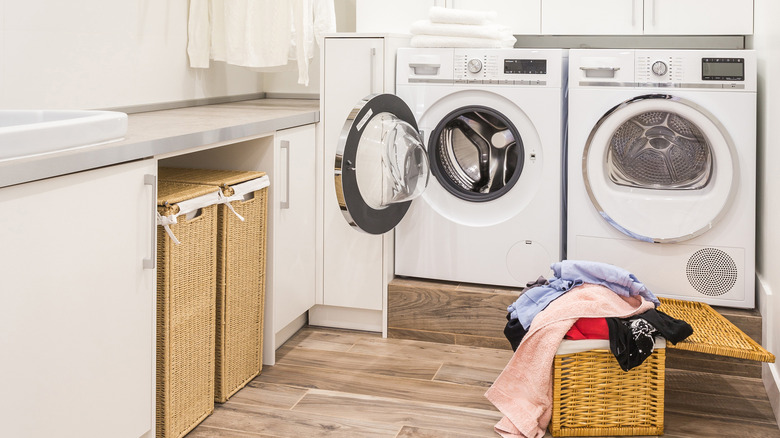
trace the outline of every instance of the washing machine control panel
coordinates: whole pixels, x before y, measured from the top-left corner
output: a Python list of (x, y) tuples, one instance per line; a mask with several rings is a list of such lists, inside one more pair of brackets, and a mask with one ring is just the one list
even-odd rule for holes
[(454, 82), (459, 83), (472, 83), (503, 85), (547, 85), (547, 58), (513, 57), (511, 53), (501, 53), (494, 51), (465, 51), (460, 53), (455, 53), (454, 64)]

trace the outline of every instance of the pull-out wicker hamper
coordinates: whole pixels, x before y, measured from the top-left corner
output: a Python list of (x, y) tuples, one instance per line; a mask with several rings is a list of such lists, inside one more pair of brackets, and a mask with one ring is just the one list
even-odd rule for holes
[(262, 172), (172, 168), (159, 169), (160, 180), (202, 184), (221, 188), (224, 203), (218, 206), (217, 245), (216, 357), (214, 400), (218, 402), (224, 402), (261, 372), (262, 366), (262, 345), (264, 310), (268, 177)]
[[(607, 345), (606, 349), (594, 349), (576, 353), (556, 354), (553, 366), (553, 410), (549, 429), (552, 436), (600, 436), (663, 435), (664, 425), (665, 348), (657, 348), (641, 365), (627, 372), (622, 371)], [(775, 357), (763, 348), (707, 304), (661, 298), (662, 306), (658, 309), (675, 318), (684, 320), (693, 326), (694, 333), (687, 339), (674, 345), (667, 343), (665, 347), (774, 363)]]
[[(157, 373), (156, 434), (158, 438), (179, 438), (186, 434), (210, 414), (214, 407), (214, 327), (216, 295), (216, 237), (218, 190), (213, 187), (159, 181), (158, 187), (158, 223), (166, 224), (167, 228), (158, 227), (157, 240)], [(181, 244), (175, 243), (168, 230)]]

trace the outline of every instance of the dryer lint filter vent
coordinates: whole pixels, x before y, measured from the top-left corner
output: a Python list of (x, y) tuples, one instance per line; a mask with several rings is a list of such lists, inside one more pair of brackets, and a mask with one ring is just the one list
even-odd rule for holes
[(689, 282), (694, 289), (703, 294), (709, 296), (720, 296), (730, 291), (736, 283), (738, 272), (736, 265), (732, 257), (723, 251), (715, 248), (704, 248), (695, 252), (689, 259), (686, 268), (686, 272)]

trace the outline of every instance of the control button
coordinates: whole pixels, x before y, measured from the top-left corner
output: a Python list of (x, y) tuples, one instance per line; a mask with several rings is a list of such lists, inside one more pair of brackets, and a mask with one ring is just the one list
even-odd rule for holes
[(652, 71), (655, 75), (660, 76), (662, 76), (666, 74), (668, 70), (667, 65), (662, 61), (657, 61), (652, 64)]

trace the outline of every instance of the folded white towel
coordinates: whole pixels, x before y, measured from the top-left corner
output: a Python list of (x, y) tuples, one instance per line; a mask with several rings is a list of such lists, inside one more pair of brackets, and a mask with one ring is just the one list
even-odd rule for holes
[(485, 24), (496, 19), (498, 14), (494, 11), (485, 11), (463, 10), (435, 6), (430, 8), (429, 15), (430, 21), (436, 23), (467, 24), (478, 25)]
[(465, 48), (508, 48), (513, 47), (516, 41), (515, 37), (500, 40), (496, 39), (482, 38), (475, 38), (451, 36), (429, 35), (414, 35), (411, 39), (410, 43), (411, 47), (435, 47), (442, 48), (446, 47)]
[(500, 40), (508, 39), (512, 37), (512, 33), (509, 27), (503, 26), (495, 23), (480, 25), (472, 25), (445, 23), (434, 23), (429, 20), (421, 20), (412, 24), (410, 28), (411, 35), (430, 35), (451, 36), (475, 38), (484, 38)]

